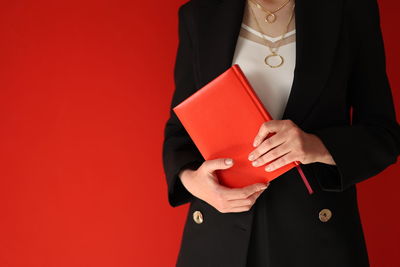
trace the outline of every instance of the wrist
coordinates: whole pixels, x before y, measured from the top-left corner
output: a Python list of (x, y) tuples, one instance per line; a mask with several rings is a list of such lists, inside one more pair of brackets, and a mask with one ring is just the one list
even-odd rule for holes
[(334, 161), (332, 156), (329, 151), (321, 140), (318, 135), (312, 134), (315, 138), (317, 141), (318, 146), (317, 144), (318, 149), (317, 150), (318, 152), (316, 157), (315, 162), (318, 162), (327, 164), (332, 165), (336, 165), (335, 161)]
[(186, 176), (188, 172), (192, 171), (194, 171), (189, 168), (184, 168), (186, 169), (182, 169), (178, 174), (178, 177), (182, 180), (183, 177)]
[(320, 158), (322, 159), (318, 161), (320, 162), (331, 165), (336, 165), (336, 164), (331, 155), (328, 151), (327, 151), (325, 155)]

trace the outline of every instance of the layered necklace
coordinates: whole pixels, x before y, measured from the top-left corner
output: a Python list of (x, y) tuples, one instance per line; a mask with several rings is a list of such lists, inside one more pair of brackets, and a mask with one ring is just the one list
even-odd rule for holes
[[(268, 47), (271, 53), (264, 58), (264, 60), (265, 64), (272, 68), (277, 68), (284, 64), (284, 59), (278, 52), (280, 45), (280, 44), (284, 38), (288, 31), (289, 27), (290, 24), (294, 15), (294, 12), (295, 4), (293, 4), (292, 11), (291, 15), (287, 24), (285, 33), (283, 33), (281, 38), (278, 42), (276, 47), (271, 47), (266, 39), (264, 35), (265, 35), (261, 28), (255, 15), (254, 11), (250, 6), (250, 9), (255, 20), (258, 28), (265, 43)], [(275, 65), (271, 64), (269, 61), (276, 56), (279, 60), (279, 63)], [(249, 2), (251, 1), (252, 3), (252, 0), (248, 0)]]

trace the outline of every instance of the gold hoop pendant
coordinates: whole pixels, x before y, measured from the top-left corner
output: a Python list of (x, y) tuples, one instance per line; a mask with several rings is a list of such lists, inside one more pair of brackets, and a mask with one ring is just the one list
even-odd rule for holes
[(276, 21), (276, 15), (272, 13), (268, 14), (265, 18), (265, 21), (269, 23), (272, 23)]
[[(266, 65), (267, 65), (272, 68), (276, 68), (281, 66), (284, 62), (284, 58), (280, 55), (274, 53), (266, 56), (264, 61)], [(268, 63), (268, 59), (272, 58), (270, 57), (278, 57), (280, 59), (280, 63), (277, 65), (272, 65)]]

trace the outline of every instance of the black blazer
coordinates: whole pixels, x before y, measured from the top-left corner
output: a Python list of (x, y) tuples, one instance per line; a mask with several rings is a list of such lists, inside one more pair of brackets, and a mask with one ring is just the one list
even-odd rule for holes
[[(395, 162), (400, 152), (400, 128), (397, 121), (390, 87), (386, 72), (384, 48), (377, 0), (296, 0), (295, 12), (296, 26), (296, 61), (293, 84), (284, 114), (282, 119), (290, 119), (305, 131), (319, 136), (331, 154), (337, 165), (330, 165), (319, 162), (301, 165), (316, 193), (309, 195), (296, 169), (292, 169), (273, 181), (266, 192), (268, 215), (268, 245), (269, 267), (300, 266), (314, 267), (327, 266), (368, 266), (368, 258), (358, 211), (355, 184), (376, 175)], [(165, 127), (162, 157), (168, 189), (168, 202), (174, 207), (190, 202), (177, 263), (178, 267), (245, 267), (254, 209), (239, 213), (221, 213), (204, 201), (191, 195), (182, 184), (177, 174), (183, 168), (197, 169), (204, 159), (171, 109), (230, 67), (243, 15), (245, 0), (191, 0), (181, 5), (178, 12), (179, 22), (179, 42), (174, 70), (175, 90), (172, 99), (170, 115)], [(326, 222), (319, 221), (319, 212), (326, 207), (333, 213), (331, 219)], [(194, 222), (192, 214), (197, 210), (202, 212), (204, 220), (200, 225)]]

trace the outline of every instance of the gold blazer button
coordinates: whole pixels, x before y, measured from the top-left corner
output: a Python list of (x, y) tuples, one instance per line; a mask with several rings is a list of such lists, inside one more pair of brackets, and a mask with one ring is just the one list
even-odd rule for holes
[(319, 218), (321, 222), (327, 222), (332, 217), (332, 213), (331, 210), (327, 209), (322, 209), (319, 213)]
[(193, 212), (193, 219), (197, 224), (201, 224), (203, 221), (203, 216), (201, 212), (197, 210)]

